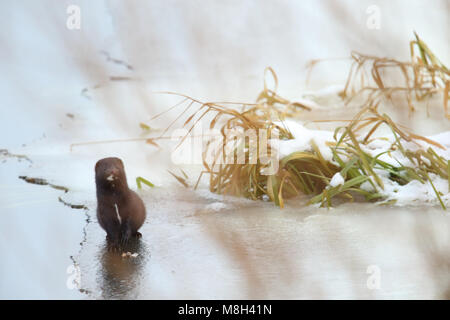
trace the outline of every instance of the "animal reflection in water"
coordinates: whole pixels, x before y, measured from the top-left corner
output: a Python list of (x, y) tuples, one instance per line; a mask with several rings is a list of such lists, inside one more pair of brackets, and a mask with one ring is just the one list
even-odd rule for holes
[[(149, 254), (144, 243), (139, 239), (134, 239), (127, 242), (120, 251), (110, 249), (109, 245), (105, 242), (104, 246), (99, 252), (101, 264), (98, 277), (99, 286), (102, 291), (102, 297), (106, 299), (132, 299), (138, 297), (139, 280), (141, 276), (141, 272)], [(134, 257), (123, 255), (128, 252), (134, 253)]]

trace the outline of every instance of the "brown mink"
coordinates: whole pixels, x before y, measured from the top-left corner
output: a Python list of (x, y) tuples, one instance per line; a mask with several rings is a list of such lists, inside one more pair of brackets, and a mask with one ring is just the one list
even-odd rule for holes
[(138, 230), (144, 222), (146, 217), (146, 210), (143, 202), (139, 196), (133, 191), (129, 189), (122, 160), (118, 158), (103, 158), (97, 162), (95, 168), (95, 175), (97, 199), (97, 218), (100, 225), (106, 232), (108, 241), (116, 247), (120, 244), (126, 243), (132, 236), (137, 237), (141, 236)]

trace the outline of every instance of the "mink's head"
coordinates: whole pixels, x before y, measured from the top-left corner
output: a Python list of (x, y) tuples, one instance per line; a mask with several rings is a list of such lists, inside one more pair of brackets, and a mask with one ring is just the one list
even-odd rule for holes
[(96, 164), (95, 169), (95, 177), (97, 188), (107, 189), (114, 190), (119, 190), (125, 187), (128, 188), (125, 172), (124, 165), (121, 159), (112, 157), (99, 160)]

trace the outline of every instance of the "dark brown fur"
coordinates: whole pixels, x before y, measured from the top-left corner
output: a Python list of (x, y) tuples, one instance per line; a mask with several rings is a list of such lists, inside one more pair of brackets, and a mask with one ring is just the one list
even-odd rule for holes
[(143, 202), (139, 196), (133, 191), (129, 189), (126, 178), (124, 166), (122, 160), (118, 158), (106, 158), (98, 161), (95, 167), (95, 175), (97, 195), (97, 218), (100, 225), (107, 233), (107, 238), (112, 245), (117, 246), (122, 243), (126, 243), (132, 237), (140, 237), (138, 230), (144, 222), (146, 217), (146, 210)]

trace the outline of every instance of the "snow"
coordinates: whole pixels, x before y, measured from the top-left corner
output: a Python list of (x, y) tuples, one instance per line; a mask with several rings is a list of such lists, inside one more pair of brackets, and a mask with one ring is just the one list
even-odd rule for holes
[(278, 126), (285, 127), (293, 134), (294, 139), (288, 140), (281, 140), (279, 143), (278, 150), (280, 158), (282, 158), (294, 152), (307, 151), (312, 151), (312, 141), (316, 144), (325, 160), (332, 161), (332, 153), (329, 147), (325, 143), (333, 141), (333, 132), (329, 131), (308, 129), (301, 123), (291, 120), (287, 120), (282, 122), (275, 122)]
[[(396, 205), (401, 206), (406, 206), (426, 204), (436, 204), (438, 200), (430, 182), (426, 182), (423, 184), (417, 180), (413, 180), (407, 184), (402, 186), (393, 181), (383, 177), (382, 179), (384, 184), (384, 190), (377, 191), (386, 197), (386, 201), (392, 200), (396, 200)], [(430, 173), (430, 178), (436, 189), (442, 193), (441, 198), (446, 206), (450, 206), (450, 195), (448, 187), (448, 181)]]
[(337, 172), (332, 178), (329, 184), (329, 186), (334, 187), (344, 184), (345, 180), (342, 176), (341, 173)]
[(214, 202), (212, 203), (207, 205), (206, 208), (206, 209), (214, 211), (220, 211), (228, 207), (227, 206), (225, 203), (221, 202)]

